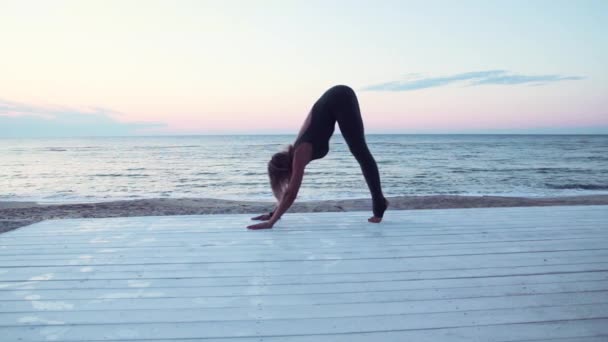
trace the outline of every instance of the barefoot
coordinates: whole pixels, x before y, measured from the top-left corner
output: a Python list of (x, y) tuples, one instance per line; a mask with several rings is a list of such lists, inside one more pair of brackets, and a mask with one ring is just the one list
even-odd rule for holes
[[(382, 217), (373, 216), (368, 219), (368, 222), (373, 223), (380, 223), (382, 221)], [(389, 205), (389, 201), (385, 198), (385, 202), (386, 206), (384, 209), (383, 214), (386, 209), (387, 209)]]

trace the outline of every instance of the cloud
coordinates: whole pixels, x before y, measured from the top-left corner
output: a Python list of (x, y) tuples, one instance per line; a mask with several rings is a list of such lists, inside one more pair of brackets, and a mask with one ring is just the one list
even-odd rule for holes
[(39, 106), (7, 101), (0, 99), (0, 137), (33, 137), (37, 136), (48, 137), (79, 136), (119, 136), (141, 134), (147, 131), (167, 126), (161, 123), (122, 122), (116, 119), (123, 114), (108, 109), (100, 108), (86, 108), (82, 109), (56, 106)]
[(400, 81), (395, 81), (372, 85), (364, 87), (362, 90), (367, 91), (410, 91), (428, 88), (439, 87), (451, 84), (461, 84), (470, 86), (489, 85), (514, 85), (519, 84), (542, 85), (561, 81), (585, 79), (580, 76), (544, 75), (528, 75), (514, 74), (504, 70), (489, 70), (487, 71), (482, 71), (462, 73), (449, 76), (439, 77), (432, 77), (422, 78), (418, 76)]

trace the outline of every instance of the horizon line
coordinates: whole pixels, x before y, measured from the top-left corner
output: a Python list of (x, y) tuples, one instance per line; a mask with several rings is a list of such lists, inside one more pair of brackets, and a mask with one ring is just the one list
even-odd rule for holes
[[(196, 133), (194, 134), (165, 134), (143, 135), (106, 135), (60, 136), (56, 135), (44, 136), (0, 136), (0, 139), (37, 139), (60, 138), (140, 138), (163, 137), (186, 137), (209, 136), (297, 136), (297, 133)], [(366, 133), (365, 136), (390, 135), (417, 135), (421, 136), (436, 135), (445, 135), (476, 136), (489, 135), (512, 136), (607, 136), (608, 133), (581, 133), (574, 132), (570, 133), (566, 132), (556, 133), (527, 133), (523, 132), (505, 133), (489, 132), (465, 133), (461, 132), (443, 133), (432, 132), (430, 133), (401, 133), (388, 132), (384, 133)], [(343, 136), (339, 133), (334, 133), (334, 136)]]

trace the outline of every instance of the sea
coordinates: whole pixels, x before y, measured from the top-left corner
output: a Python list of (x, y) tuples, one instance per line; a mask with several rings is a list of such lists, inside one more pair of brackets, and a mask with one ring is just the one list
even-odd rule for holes
[[(280, 151), (295, 140), (295, 135), (204, 135), (198, 136), (182, 136), (0, 139), (0, 201), (36, 201), (44, 203), (65, 203), (157, 198), (212, 198), (236, 200), (273, 201), (266, 171), (267, 162), (273, 153)], [(478, 195), (545, 197), (602, 194), (608, 194), (608, 135), (395, 135), (368, 135), (366, 139), (379, 167), (384, 193), (388, 196), (436, 195)], [(330, 151), (327, 156), (308, 165), (298, 199), (308, 201), (331, 199), (368, 198), (369, 193), (359, 166), (340, 135), (334, 135), (330, 143)]]

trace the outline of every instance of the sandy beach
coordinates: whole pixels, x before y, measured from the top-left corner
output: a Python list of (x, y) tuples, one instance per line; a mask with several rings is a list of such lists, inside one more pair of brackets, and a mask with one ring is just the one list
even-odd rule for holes
[[(189, 199), (149, 199), (92, 203), (48, 204), (40, 204), (33, 202), (0, 202), (0, 233), (48, 219), (148, 216), (219, 214), (236, 214), (243, 213), (260, 214), (272, 210), (274, 204), (270, 202), (234, 201), (205, 198)], [(608, 195), (600, 195), (542, 198), (484, 196), (452, 196), (438, 195), (436, 196), (409, 196), (389, 197), (390, 205), (389, 211), (386, 215), (390, 218), (390, 210), (468, 208), (579, 205), (608, 205)], [(289, 213), (332, 212), (370, 210), (371, 204), (370, 199), (352, 199), (350, 200), (340, 200), (297, 202), (290, 208)]]

